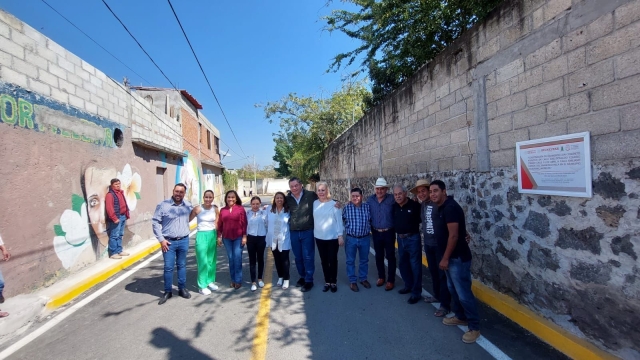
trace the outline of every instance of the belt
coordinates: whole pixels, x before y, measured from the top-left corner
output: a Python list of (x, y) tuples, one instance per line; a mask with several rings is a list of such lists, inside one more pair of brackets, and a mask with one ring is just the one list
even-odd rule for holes
[(169, 237), (164, 237), (165, 240), (172, 241), (176, 241), (181, 240), (185, 238), (188, 238), (188, 235), (185, 235), (187, 236), (173, 238)]
[(419, 234), (417, 233), (409, 233), (405, 234), (397, 234), (397, 237), (401, 239), (409, 237), (415, 235)]
[(347, 236), (359, 239), (364, 238), (369, 236), (369, 234), (364, 235), (362, 236), (358, 236), (347, 234)]
[(391, 229), (389, 228), (386, 228), (382, 229), (374, 229), (375, 231), (380, 232), (385, 232)]

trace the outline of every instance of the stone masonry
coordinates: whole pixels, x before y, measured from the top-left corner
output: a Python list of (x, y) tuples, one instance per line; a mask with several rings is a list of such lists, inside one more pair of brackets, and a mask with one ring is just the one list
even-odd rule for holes
[[(640, 318), (640, 289), (638, 257), (640, 250), (640, 47), (640, 0), (511, 0), (504, 3), (429, 63), (328, 147), (320, 171), (321, 179), (329, 182), (336, 197), (347, 200), (347, 184), (361, 187), (371, 194), (375, 179), (382, 174), (389, 182), (412, 186), (418, 178), (443, 179), (454, 197), (464, 206), (474, 254), (473, 273), (478, 280), (512, 297), (566, 329), (623, 358), (640, 358), (640, 332), (636, 325)], [(591, 199), (519, 194), (515, 166), (515, 142), (590, 130), (594, 195)]]

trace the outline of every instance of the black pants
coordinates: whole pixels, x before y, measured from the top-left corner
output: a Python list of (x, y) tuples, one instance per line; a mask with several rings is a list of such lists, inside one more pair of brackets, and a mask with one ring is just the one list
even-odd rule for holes
[(263, 275), (264, 265), (264, 252), (266, 245), (266, 236), (259, 236), (247, 235), (247, 250), (249, 255), (250, 269), (251, 282), (256, 282), (256, 261), (257, 259), (258, 273), (257, 279), (262, 279)]
[(339, 243), (337, 239), (329, 240), (322, 240), (316, 238), (316, 243), (321, 260), (325, 281), (325, 283), (333, 284), (337, 283), (337, 275), (338, 267), (337, 261), (338, 257)]
[(378, 278), (385, 279), (385, 267), (384, 260), (386, 256), (388, 264), (388, 275), (386, 278), (388, 282), (395, 283), (396, 269), (395, 240), (395, 233), (394, 229), (390, 229), (384, 232), (379, 232), (373, 229), (372, 236), (374, 249), (376, 254), (375, 255), (376, 265), (378, 272)]
[(442, 259), (442, 254), (437, 250), (437, 246), (429, 246), (425, 244), (425, 253), (428, 263), (428, 267), (432, 280), (434, 297), (440, 302), (442, 309), (451, 310), (451, 295), (448, 289), (447, 283), (446, 274), (443, 270), (439, 269), (439, 264)]
[(280, 250), (276, 249), (272, 251), (277, 272), (279, 278), (283, 278), (283, 280), (290, 280), (290, 271), (289, 250)]

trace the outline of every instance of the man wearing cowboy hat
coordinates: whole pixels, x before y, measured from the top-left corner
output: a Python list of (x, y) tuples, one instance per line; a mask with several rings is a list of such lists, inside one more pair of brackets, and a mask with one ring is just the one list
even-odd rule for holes
[(396, 269), (395, 242), (395, 232), (393, 224), (392, 208), (395, 201), (393, 195), (387, 193), (389, 187), (385, 179), (381, 177), (376, 180), (375, 186), (375, 193), (367, 198), (366, 202), (369, 206), (371, 216), (372, 236), (375, 253), (376, 265), (378, 273), (378, 279), (376, 283), (378, 287), (385, 285), (385, 268), (384, 259), (387, 258), (388, 268), (385, 290), (389, 291), (394, 288)]
[(428, 296), (423, 299), (428, 303), (439, 302), (441, 307), (433, 314), (437, 317), (442, 317), (448, 314), (450, 310), (451, 296), (448, 289), (445, 272), (437, 267), (442, 258), (442, 253), (438, 252), (437, 240), (435, 233), (435, 221), (439, 220), (437, 206), (431, 202), (429, 195), (429, 181), (424, 179), (419, 179), (416, 184), (410, 191), (412, 194), (416, 195), (421, 205), (422, 232), (424, 243), (424, 249), (433, 286), (432, 291), (433, 296)]

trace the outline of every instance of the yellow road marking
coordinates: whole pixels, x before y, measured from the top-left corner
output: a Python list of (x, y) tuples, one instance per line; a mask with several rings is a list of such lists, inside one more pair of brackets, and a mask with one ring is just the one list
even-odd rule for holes
[(266, 358), (270, 310), (270, 299), (272, 287), (272, 270), (274, 262), (273, 256), (269, 251), (267, 255), (267, 261), (264, 272), (264, 281), (265, 285), (261, 292), (260, 303), (257, 317), (255, 334), (253, 342), (251, 360), (262, 360)]

